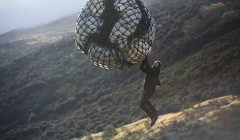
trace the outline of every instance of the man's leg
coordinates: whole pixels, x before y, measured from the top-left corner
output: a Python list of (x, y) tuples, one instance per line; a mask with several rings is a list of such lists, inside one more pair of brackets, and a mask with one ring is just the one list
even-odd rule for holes
[(142, 96), (141, 99), (140, 107), (146, 112), (151, 119), (153, 119), (157, 112), (155, 108), (153, 106), (149, 101), (150, 97), (152, 96), (155, 91), (155, 87), (144, 87), (144, 91)]
[(152, 116), (154, 116), (157, 112), (157, 111), (153, 105), (151, 104), (149, 100), (152, 95), (154, 94), (155, 90), (156, 87), (154, 86), (152, 87), (146, 87), (146, 93), (147, 91), (146, 96), (146, 98), (145, 96), (146, 102), (145, 100), (146, 104), (151, 111), (152, 112)]
[(147, 106), (151, 111), (151, 116), (154, 116), (157, 112), (157, 111), (153, 105), (151, 104), (149, 100), (148, 100), (145, 102)]
[(153, 105), (151, 104), (149, 100), (151, 96), (152, 96), (155, 91), (155, 87), (148, 87), (147, 89), (147, 93), (149, 93), (145, 95), (148, 95), (147, 98), (146, 104), (151, 111), (152, 112), (151, 115), (152, 116), (151, 121), (151, 126), (153, 126), (157, 120), (158, 119), (158, 115), (157, 111)]
[(151, 119), (153, 119), (153, 117), (151, 109), (147, 106), (147, 102), (148, 100), (146, 94), (146, 90), (144, 89), (143, 95), (142, 95), (140, 104), (140, 108), (144, 110)]

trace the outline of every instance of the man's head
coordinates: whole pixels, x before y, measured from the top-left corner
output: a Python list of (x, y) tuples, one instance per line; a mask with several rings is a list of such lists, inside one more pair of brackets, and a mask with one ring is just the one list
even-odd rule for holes
[(162, 64), (161, 61), (157, 60), (153, 63), (152, 67), (157, 67), (161, 69), (162, 68)]

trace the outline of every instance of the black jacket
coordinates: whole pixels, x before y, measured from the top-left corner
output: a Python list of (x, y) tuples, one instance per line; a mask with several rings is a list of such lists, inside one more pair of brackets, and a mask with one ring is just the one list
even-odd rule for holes
[(156, 85), (160, 86), (161, 84), (159, 79), (158, 78), (160, 74), (160, 68), (155, 67), (151, 68), (149, 65), (148, 60), (146, 57), (142, 62), (140, 66), (140, 69), (145, 73), (144, 86), (156, 86)]

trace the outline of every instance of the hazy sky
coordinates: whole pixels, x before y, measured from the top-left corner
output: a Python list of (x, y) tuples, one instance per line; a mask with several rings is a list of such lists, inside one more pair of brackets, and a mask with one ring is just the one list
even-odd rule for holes
[(0, 0), (0, 34), (16, 29), (24, 27), (33, 27), (48, 23), (57, 19), (62, 18), (75, 13), (79, 12), (81, 8), (85, 3), (88, 0)]

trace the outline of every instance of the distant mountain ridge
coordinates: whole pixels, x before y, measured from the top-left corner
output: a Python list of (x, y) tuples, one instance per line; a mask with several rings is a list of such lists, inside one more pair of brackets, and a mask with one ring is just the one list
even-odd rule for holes
[[(0, 43), (0, 58), (1, 62), (0, 69), (0, 139), (68, 139), (85, 136), (91, 133), (101, 132), (109, 125), (115, 128), (141, 120), (147, 117), (139, 106), (144, 74), (139, 69), (138, 64), (129, 69), (121, 71), (109, 71), (98, 68), (89, 61), (88, 57), (77, 50), (74, 41), (75, 16), (32, 30), (33, 33), (28, 32), (28, 36), (22, 40), (14, 41), (10, 40)], [(156, 59), (160, 59), (163, 63), (163, 68), (160, 75), (162, 86), (157, 88), (156, 92), (151, 100), (161, 114), (179, 112), (192, 107), (196, 104), (215, 98), (230, 95), (239, 97), (240, 71), (240, 25), (236, 23), (240, 20), (239, 2), (224, 0), (220, 2), (216, 0), (191, 1), (187, 0), (172, 1), (158, 0), (147, 5), (156, 21), (156, 36), (149, 59), (150, 63)], [(237, 124), (231, 131), (238, 130)], [(8, 52), (12, 52), (11, 56)]]
[(11, 31), (7, 33), (0, 35), (0, 66), (3, 65), (7, 64), (20, 57), (22, 57), (31, 52), (46, 44), (51, 44), (60, 40), (67, 36), (72, 35), (74, 34), (76, 15), (72, 15), (74, 16), (67, 17), (56, 21), (46, 25), (34, 28), (27, 29), (22, 29)]
[(40, 26), (38, 27), (28, 28), (24, 28), (11, 31), (0, 35), (0, 43), (4, 43), (4, 42), (20, 40), (32, 38), (36, 38), (37, 35), (44, 34), (47, 36), (45, 37), (55, 36), (59, 36), (64, 34), (65, 33), (73, 33), (75, 28), (74, 29), (76, 18), (76, 13), (71, 16), (63, 18), (45, 25)]

